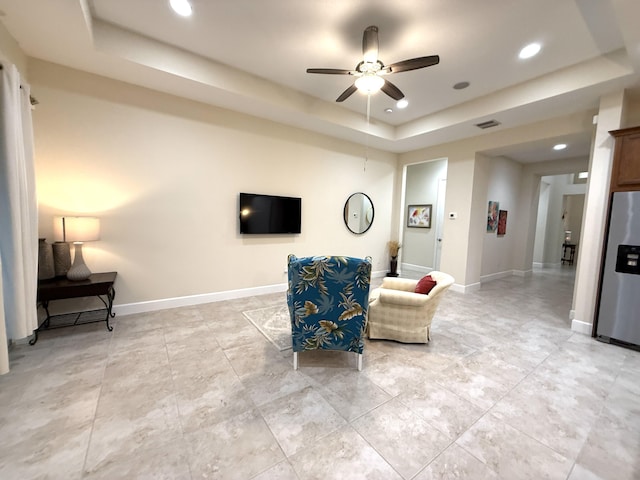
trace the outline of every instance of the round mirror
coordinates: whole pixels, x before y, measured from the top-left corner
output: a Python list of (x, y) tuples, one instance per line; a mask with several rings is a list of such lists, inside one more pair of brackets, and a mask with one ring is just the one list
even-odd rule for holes
[(351, 195), (346, 201), (343, 214), (346, 227), (354, 234), (362, 234), (369, 230), (373, 222), (374, 216), (374, 207), (370, 198), (365, 194), (361, 192), (358, 192)]

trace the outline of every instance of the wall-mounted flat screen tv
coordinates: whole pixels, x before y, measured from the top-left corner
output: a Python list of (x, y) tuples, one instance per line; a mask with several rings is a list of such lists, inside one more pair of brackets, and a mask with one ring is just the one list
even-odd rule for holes
[(240, 234), (301, 234), (301, 198), (248, 193), (240, 193), (239, 198), (240, 226)]

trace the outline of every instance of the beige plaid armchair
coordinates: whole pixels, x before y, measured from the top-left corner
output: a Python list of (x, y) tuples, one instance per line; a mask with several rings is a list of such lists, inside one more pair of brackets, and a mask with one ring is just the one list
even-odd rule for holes
[(417, 280), (389, 277), (385, 277), (381, 287), (374, 290), (370, 293), (368, 318), (368, 334), (370, 339), (385, 339), (408, 343), (427, 343), (430, 339), (430, 328), (432, 319), (443, 294), (454, 282), (454, 278), (446, 273), (433, 270), (430, 274), (437, 284), (427, 295), (415, 293)]

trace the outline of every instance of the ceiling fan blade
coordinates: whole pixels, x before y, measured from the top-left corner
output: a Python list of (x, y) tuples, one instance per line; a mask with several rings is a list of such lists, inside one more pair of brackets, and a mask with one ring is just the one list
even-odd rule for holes
[(395, 63), (386, 67), (389, 73), (396, 73), (418, 69), (431, 66), (438, 64), (440, 60), (438, 55), (428, 56), (415, 58)]
[(379, 43), (378, 42), (378, 26), (370, 26), (365, 29), (363, 36), (363, 58), (364, 62), (371, 63), (376, 63), (378, 58)]
[(355, 92), (356, 92), (357, 88), (353, 83), (352, 85), (345, 90), (336, 100), (336, 102), (342, 102), (345, 100)]
[(385, 82), (381, 88), (382, 91), (396, 101), (404, 98), (404, 94), (392, 83), (385, 79)]
[(352, 71), (348, 70), (341, 69), (321, 68), (309, 68), (305, 71), (308, 73), (321, 74), (343, 74), (347, 75), (352, 74)]

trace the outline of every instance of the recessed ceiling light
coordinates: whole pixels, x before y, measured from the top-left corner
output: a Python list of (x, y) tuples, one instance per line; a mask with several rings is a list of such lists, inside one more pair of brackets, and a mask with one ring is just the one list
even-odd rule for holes
[(170, 5), (174, 11), (178, 14), (182, 16), (190, 16), (192, 13), (192, 7), (188, 0), (170, 0)]
[(387, 108), (383, 111), (385, 111), (385, 113), (392, 113), (393, 111), (393, 109), (391, 108)]
[(540, 52), (542, 46), (538, 43), (532, 43), (522, 48), (519, 54), (519, 58), (523, 59), (527, 59), (532, 57), (536, 55)]
[(557, 151), (566, 149), (567, 147), (567, 145), (562, 143), (561, 144), (557, 144), (552, 148)]
[(407, 107), (408, 105), (408, 101), (405, 99), (401, 99), (396, 103), (396, 107), (400, 109), (403, 109)]
[(466, 81), (461, 81), (463, 82), (459, 82), (454, 85), (453, 86), (454, 89), (459, 90), (469, 87), (470, 83)]

